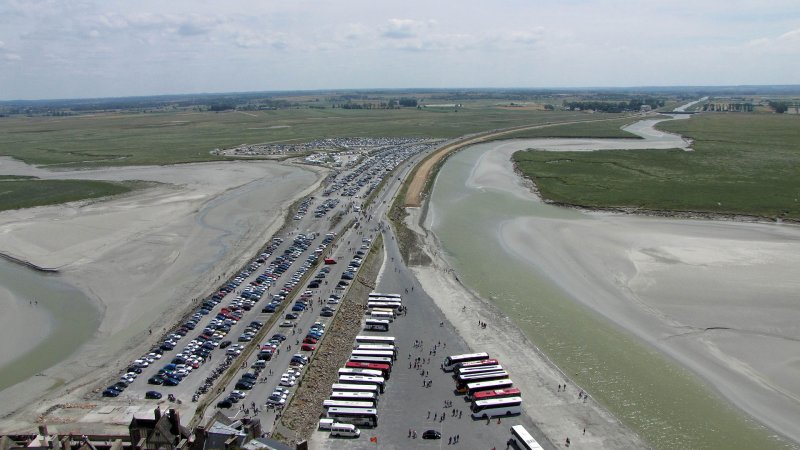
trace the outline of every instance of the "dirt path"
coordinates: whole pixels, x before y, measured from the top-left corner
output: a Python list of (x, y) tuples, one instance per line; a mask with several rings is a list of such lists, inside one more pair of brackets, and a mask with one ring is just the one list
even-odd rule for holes
[(449, 154), (467, 146), (488, 141), (494, 138), (524, 130), (544, 128), (577, 123), (607, 121), (620, 119), (620, 117), (609, 118), (548, 123), (537, 125), (529, 125), (509, 128), (497, 131), (491, 131), (475, 136), (462, 139), (444, 146), (433, 153), (420, 163), (413, 177), (408, 185), (404, 202), (404, 206), (409, 207), (420, 207), (422, 204), (422, 197), (423, 191), (433, 169), (437, 164), (440, 161)]

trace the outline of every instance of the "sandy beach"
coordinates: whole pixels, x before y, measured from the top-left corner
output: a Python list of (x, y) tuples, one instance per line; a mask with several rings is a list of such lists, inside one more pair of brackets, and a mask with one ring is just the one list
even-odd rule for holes
[[(295, 200), (313, 191), (324, 177), (324, 169), (263, 161), (193, 164), (169, 166), (108, 168), (88, 171), (48, 171), (3, 157), (0, 167), (2, 173), (64, 179), (141, 180), (162, 183), (149, 188), (108, 200), (81, 202), (0, 213), (0, 251), (42, 266), (59, 268), (59, 278), (79, 288), (90, 298), (101, 316), (100, 325), (89, 341), (63, 362), (46, 370), (45, 374), (0, 392), (0, 427), (5, 431), (29, 431), (38, 413), (57, 403), (82, 400), (82, 395), (116, 376), (118, 370), (149, 348), (193, 303), (193, 299), (207, 294), (212, 286), (243, 264), (282, 224), (287, 207)], [(2, 333), (16, 336), (32, 323), (16, 319)]]
[[(0, 286), (0, 307), (4, 313), (0, 317), (0, 330), (14, 330), (14, 339), (0, 339), (0, 366), (5, 365), (28, 352), (47, 338), (52, 328), (52, 317), (45, 308), (41, 308), (36, 305), (31, 304), (29, 299), (23, 299), (4, 287)], [(30, 326), (20, 327), (19, 323), (30, 324), (38, 324), (34, 327)]]

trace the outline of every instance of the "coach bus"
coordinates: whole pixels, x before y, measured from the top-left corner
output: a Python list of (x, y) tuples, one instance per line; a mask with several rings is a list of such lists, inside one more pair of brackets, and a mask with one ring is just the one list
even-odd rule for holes
[(481, 360), (456, 364), (454, 370), (466, 368), (477, 367), (491, 365), (498, 365), (499, 361), (496, 359), (485, 359)]
[(398, 309), (402, 306), (401, 302), (370, 301), (368, 301), (366, 306), (371, 309), (380, 308), (392, 309), (393, 310)]
[[(369, 313), (370, 314), (368, 319), (366, 319), (364, 330), (367, 331), (375, 330), (376, 331), (388, 331), (389, 327), (389, 323), (393, 322), (395, 315), (391, 313), (382, 311), (376, 311), (374, 310)], [(380, 325), (374, 328), (369, 325)], [(385, 326), (382, 324), (385, 323)]]
[(389, 351), (393, 352), (395, 359), (397, 356), (397, 350), (395, 346), (391, 344), (365, 344), (357, 343), (353, 350), (381, 351)]
[(471, 397), (474, 401), (479, 400), (483, 400), (495, 398), (514, 397), (520, 397), (521, 393), (520, 389), (516, 388), (508, 388), (504, 389), (487, 390), (476, 392)]
[(381, 371), (382, 375), (385, 379), (389, 379), (391, 372), (391, 365), (387, 364), (371, 363), (348, 361), (345, 365), (346, 368), (359, 368), (364, 369), (377, 370)]
[(368, 294), (368, 298), (390, 298), (400, 300), (403, 298), (400, 294), (384, 293), (383, 293), (372, 292)]
[(467, 384), (466, 398), (471, 399), (480, 391), (503, 389), (509, 388), (513, 386), (512, 380), (508, 379), (500, 379), (502, 380), (484, 381)]
[(368, 315), (369, 314), (376, 313), (381, 313), (390, 315), (392, 319), (396, 319), (397, 313), (394, 309), (390, 308), (373, 308), (367, 310)]
[(500, 370), (498, 371), (465, 375), (457, 377), (456, 390), (461, 393), (466, 392), (467, 384), (482, 381), (489, 381), (506, 378), (510, 375), (506, 371)]
[(488, 353), (484, 352), (478, 353), (472, 353), (468, 354), (452, 355), (445, 358), (442, 364), (442, 369), (447, 372), (454, 370), (454, 369), (457, 364), (488, 359), (489, 359)]
[(342, 400), (337, 400), (329, 399), (323, 401), (323, 407), (326, 408), (336, 407), (343, 408), (374, 408), (375, 406), (373, 401)]
[(503, 367), (500, 365), (488, 365), (490, 366), (473, 367), (469, 368), (457, 369), (454, 372), (454, 378), (463, 375), (479, 373), (498, 371), (503, 370)]
[(383, 393), (385, 388), (385, 379), (382, 377), (376, 377), (357, 375), (339, 375), (338, 382), (348, 384), (357, 384), (371, 386), (377, 386), (380, 393)]
[(376, 427), (378, 420), (377, 410), (373, 408), (348, 408), (332, 407), (327, 409), (327, 417), (334, 420), (335, 422), (348, 423), (355, 425), (371, 427)]
[(362, 363), (381, 364), (392, 365), (394, 360), (390, 357), (364, 356), (351, 355), (348, 361)]
[(360, 335), (355, 338), (356, 343), (361, 344), (384, 344), (395, 345), (395, 337), (391, 336), (376, 336)]
[(362, 350), (356, 349), (351, 352), (351, 356), (361, 356), (384, 357), (392, 359), (396, 358), (395, 357), (395, 353), (389, 350)]
[(521, 413), (521, 397), (508, 397), (506, 398), (480, 400), (473, 402), (471, 407), (473, 419), (484, 419), (510, 415), (517, 415)]
[(348, 392), (369, 392), (373, 393), (377, 396), (380, 391), (378, 387), (374, 385), (357, 384), (349, 383), (335, 383), (331, 385), (333, 391)]
[(338, 369), (338, 375), (359, 375), (375, 377), (382, 377), (382, 371), (378, 370), (367, 369), (359, 368), (345, 368), (347, 367)]
[(522, 425), (515, 425), (511, 427), (511, 438), (508, 442), (517, 450), (542, 450), (543, 448), (530, 434)]
[(329, 396), (331, 400), (355, 401), (360, 402), (369, 402), (375, 407), (377, 406), (378, 398), (377, 394), (373, 392), (359, 391), (333, 391)]

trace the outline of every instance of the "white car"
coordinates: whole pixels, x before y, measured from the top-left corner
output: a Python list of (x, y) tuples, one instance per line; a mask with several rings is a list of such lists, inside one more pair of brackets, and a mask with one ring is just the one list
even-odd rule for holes
[(157, 360), (162, 358), (162, 355), (157, 353), (149, 353), (148, 356)]
[(246, 396), (248, 394), (244, 391), (239, 390), (235, 390), (231, 392), (230, 396), (234, 396), (240, 399), (244, 399)]
[(278, 385), (283, 386), (291, 387), (295, 385), (296, 381), (295, 377), (283, 376), (282, 376), (280, 381)]

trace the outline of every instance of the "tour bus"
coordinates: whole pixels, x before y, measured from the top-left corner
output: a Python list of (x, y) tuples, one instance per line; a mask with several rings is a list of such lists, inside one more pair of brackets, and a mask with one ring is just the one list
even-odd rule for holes
[(472, 403), (472, 417), (475, 419), (484, 419), (510, 415), (516, 415), (521, 413), (521, 397), (509, 397), (505, 398), (479, 400)]
[(373, 408), (348, 408), (332, 407), (327, 409), (326, 417), (333, 419), (337, 422), (363, 426), (373, 427), (377, 426), (378, 419), (377, 410)]
[(395, 318), (393, 314), (381, 311), (371, 311), (369, 317), (366, 321), (364, 330), (369, 332), (372, 328), (369, 326), (372, 324), (380, 324), (384, 323), (387, 325), (378, 327), (376, 331), (388, 331), (389, 325)]
[(522, 425), (515, 425), (511, 427), (511, 438), (508, 442), (517, 450), (542, 450), (543, 448), (530, 434)]
[(459, 376), (464, 375), (492, 372), (501, 371), (505, 369), (500, 365), (495, 365), (491, 366), (487, 366), (463, 369), (453, 374), (453, 378), (458, 379)]
[(401, 300), (402, 298), (401, 294), (385, 293), (372, 292), (368, 294), (369, 299), (374, 297), (379, 298), (391, 298)]
[(368, 314), (377, 313), (389, 314), (390, 315), (392, 320), (395, 319), (397, 314), (395, 310), (391, 308), (373, 308), (367, 311)]
[(474, 401), (479, 400), (483, 400), (495, 398), (513, 397), (517, 397), (521, 396), (521, 391), (517, 388), (508, 388), (504, 389), (500, 389), (481, 391), (475, 393), (471, 397)]
[(355, 355), (350, 355), (349, 361), (353, 362), (362, 363), (381, 364), (392, 365), (394, 360), (390, 357), (363, 356)]
[(359, 368), (345, 368), (347, 367), (338, 369), (338, 375), (360, 375), (367, 376), (382, 377), (382, 371), (378, 370), (367, 369)]
[(331, 385), (333, 391), (346, 392), (369, 392), (373, 393), (377, 396), (380, 392), (379, 388), (374, 385), (357, 384), (347, 383), (335, 383)]
[(351, 356), (368, 356), (385, 357), (395, 359), (395, 352), (388, 350), (362, 350), (356, 349), (351, 352)]
[(395, 337), (391, 336), (376, 336), (360, 335), (355, 337), (355, 342), (359, 344), (386, 344), (395, 345)]
[(482, 381), (488, 381), (496, 379), (500, 379), (508, 377), (508, 373), (503, 370), (497, 370), (495, 371), (482, 373), (461, 375), (456, 378), (457, 383), (456, 387), (459, 392), (463, 392), (466, 388), (467, 383)]
[(390, 304), (397, 305), (398, 309), (402, 305), (402, 301), (398, 299), (386, 298), (370, 298), (367, 303), (385, 303)]
[(323, 401), (323, 407), (328, 408), (332, 407), (347, 408), (375, 408), (374, 402), (370, 401), (341, 400), (328, 399)]
[(385, 379), (382, 377), (376, 377), (357, 375), (339, 375), (338, 382), (348, 384), (358, 384), (370, 386), (377, 386), (380, 393), (384, 393), (385, 383)]
[(387, 364), (367, 363), (362, 362), (348, 361), (345, 365), (345, 367), (350, 368), (358, 368), (375, 370), (379, 370), (382, 372), (382, 376), (386, 379), (390, 378), (391, 370), (391, 365)]
[(484, 352), (478, 353), (464, 354), (456, 355), (452, 355), (445, 358), (442, 364), (442, 369), (447, 372), (454, 370), (454, 369), (457, 364), (488, 359), (489, 359), (488, 353)]
[(370, 315), (372, 318), (365, 320), (364, 331), (389, 331), (389, 327), (390, 323), (393, 319), (389, 316), (378, 312), (379, 316)]
[(342, 400), (349, 401), (368, 402), (372, 403), (373, 407), (377, 407), (378, 398), (377, 394), (373, 392), (357, 391), (333, 391), (330, 395), (330, 400)]
[(496, 359), (485, 359), (483, 360), (475, 361), (456, 364), (454, 370), (462, 369), (467, 368), (484, 366), (491, 365), (498, 365), (499, 361)]
[(395, 346), (390, 344), (365, 344), (357, 343), (353, 350), (383, 351), (390, 351), (394, 353), (394, 357), (398, 356), (397, 355), (397, 350)]
[(503, 389), (509, 388), (513, 386), (512, 380), (508, 379), (501, 379), (503, 380), (481, 381), (482, 382), (469, 383), (467, 386), (466, 399), (473, 399), (476, 394), (481, 391)]
[(366, 306), (373, 309), (376, 308), (398, 309), (402, 306), (401, 302), (384, 302), (372, 301), (368, 301)]

